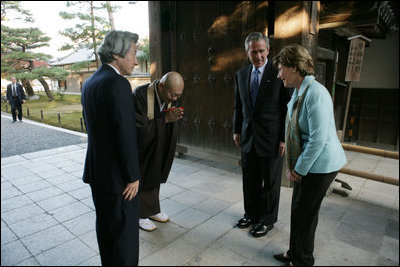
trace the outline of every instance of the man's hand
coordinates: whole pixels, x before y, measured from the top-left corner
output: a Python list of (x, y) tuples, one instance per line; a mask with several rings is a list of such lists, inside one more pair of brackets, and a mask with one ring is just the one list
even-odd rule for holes
[(182, 119), (184, 113), (183, 109), (179, 108), (172, 107), (171, 109), (167, 111), (166, 116), (166, 123), (173, 122), (178, 121), (176, 120)]
[(9, 100), (7, 100), (7, 104), (9, 104)]
[(132, 183), (128, 183), (122, 194), (124, 197), (124, 199), (128, 199), (130, 202), (132, 198), (135, 197), (138, 191), (139, 187), (139, 180), (138, 180)]
[(236, 146), (240, 148), (240, 143), (241, 135), (239, 134), (234, 134), (233, 137), (234, 143), (235, 141)]
[(23, 105), (26, 101), (25, 99), (22, 99), (22, 100)]
[(284, 156), (285, 150), (285, 144), (284, 142), (280, 142), (279, 147), (279, 154), (282, 158)]

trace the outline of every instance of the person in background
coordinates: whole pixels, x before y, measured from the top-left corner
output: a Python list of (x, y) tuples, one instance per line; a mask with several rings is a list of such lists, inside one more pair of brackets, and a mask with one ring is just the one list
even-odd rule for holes
[(11, 111), (13, 120), (12, 123), (16, 122), (17, 116), (16, 111), (18, 111), (18, 118), (21, 123), (22, 121), (22, 115), (23, 117), (22, 109), (22, 105), (26, 100), (26, 96), (23, 89), (22, 85), (16, 82), (16, 78), (12, 77), (11, 79), (12, 83), (7, 86), (7, 91), (6, 95), (7, 99), (7, 104), (11, 104)]
[(173, 71), (166, 73), (161, 79), (148, 84), (137, 87), (134, 92), (133, 97), (135, 103), (136, 113), (136, 125), (138, 133), (139, 158), (141, 174), (140, 199), (140, 212), (139, 227), (144, 230), (149, 231), (156, 230), (156, 225), (149, 219), (164, 223), (168, 221), (169, 217), (161, 211), (159, 199), (160, 184), (166, 182), (173, 162), (177, 142), (178, 128), (178, 120), (182, 118), (183, 114), (183, 107), (177, 107), (177, 100), (182, 95), (184, 87), (184, 81), (179, 73)]
[(247, 228), (252, 225), (254, 226), (250, 232), (253, 237), (260, 237), (266, 235), (273, 227), (278, 217), (279, 199), (281, 183), (283, 157), (284, 153), (284, 124), (287, 109), (286, 105), (290, 98), (288, 91), (283, 85), (281, 80), (277, 79), (277, 72), (272, 63), (267, 57), (269, 53), (269, 38), (259, 32), (249, 33), (245, 41), (245, 49), (251, 64), (241, 69), (235, 73), (234, 84), (235, 84), (233, 126), (233, 138), (236, 145), (241, 148), (241, 156), (244, 203), (244, 217), (239, 220), (236, 225), (240, 228)]
[(313, 254), (315, 235), (320, 207), (327, 190), (339, 171), (346, 163), (345, 153), (338, 139), (336, 132), (332, 100), (328, 90), (315, 79), (312, 57), (306, 49), (298, 44), (285, 46), (273, 60), (274, 65), (279, 69), (278, 77), (282, 80), (285, 87), (294, 87), (295, 89), (288, 106), (285, 135), (287, 169), (287, 178), (294, 183), (291, 207), (290, 242), (288, 252), (274, 255), (274, 258), (289, 265), (299, 265), (310, 266), (314, 265), (314, 258)]
[(130, 82), (122, 75), (131, 75), (134, 68), (138, 63), (136, 58), (138, 35), (127, 31), (111, 31), (106, 36), (98, 51), (102, 65), (83, 85), (81, 100), (83, 109), (83, 114), (88, 136), (88, 144), (83, 176), (83, 181), (90, 184), (96, 213), (96, 230), (102, 266), (137, 266), (139, 253), (138, 202), (138, 195), (140, 174), (135, 121), (135, 107), (131, 98), (132, 92)]

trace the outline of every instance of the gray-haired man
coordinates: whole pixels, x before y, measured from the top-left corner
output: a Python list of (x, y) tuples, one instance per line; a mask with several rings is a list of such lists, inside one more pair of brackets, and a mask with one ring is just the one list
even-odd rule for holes
[(83, 85), (82, 96), (83, 115), (88, 135), (88, 145), (83, 177), (84, 182), (90, 184), (96, 213), (96, 230), (102, 265), (123, 266), (138, 265), (139, 234), (138, 225), (138, 199), (137, 195), (140, 175), (137, 146), (135, 119), (135, 111), (130, 82), (122, 75), (130, 75), (137, 64), (136, 51), (137, 34), (123, 31), (111, 31), (105, 38), (103, 43), (98, 51), (102, 65)]

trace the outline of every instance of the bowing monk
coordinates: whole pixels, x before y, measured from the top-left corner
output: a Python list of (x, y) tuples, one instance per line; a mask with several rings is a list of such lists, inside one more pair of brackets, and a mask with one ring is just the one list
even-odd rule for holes
[(148, 84), (137, 87), (133, 94), (136, 113), (136, 125), (138, 133), (138, 140), (139, 160), (141, 176), (141, 182), (139, 192), (139, 227), (144, 230), (149, 231), (154, 231), (157, 227), (151, 220), (164, 223), (168, 221), (169, 217), (161, 211), (159, 198), (160, 184), (166, 182), (173, 162), (177, 142), (178, 126), (178, 120), (182, 118), (183, 114), (183, 108), (178, 105), (177, 101), (184, 89), (184, 81), (179, 73), (172, 71), (167, 73), (160, 79)]

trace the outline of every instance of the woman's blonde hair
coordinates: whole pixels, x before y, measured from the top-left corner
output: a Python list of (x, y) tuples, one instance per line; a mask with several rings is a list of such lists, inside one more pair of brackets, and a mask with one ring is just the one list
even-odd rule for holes
[(276, 68), (279, 63), (286, 67), (295, 67), (302, 77), (303, 76), (310, 75), (314, 74), (314, 66), (312, 58), (310, 54), (307, 49), (302, 46), (297, 44), (292, 44), (294, 45), (289, 45), (282, 48), (278, 55), (273, 58), (273, 63)]

